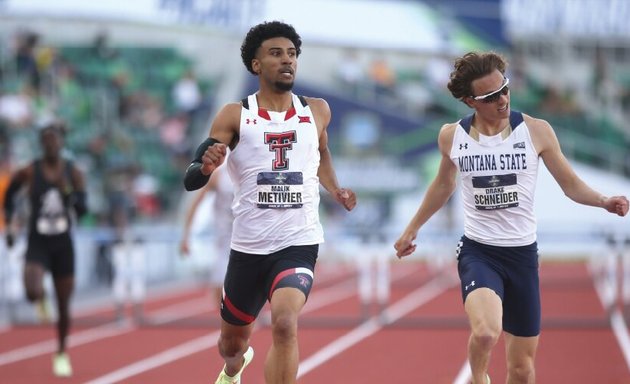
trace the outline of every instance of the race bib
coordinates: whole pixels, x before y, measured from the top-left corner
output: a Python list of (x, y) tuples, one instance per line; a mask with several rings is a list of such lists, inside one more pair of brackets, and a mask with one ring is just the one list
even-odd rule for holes
[(303, 176), (301, 172), (262, 172), (257, 175), (257, 208), (270, 209), (302, 208), (303, 204)]
[(42, 203), (36, 222), (36, 228), (38, 233), (45, 235), (57, 235), (66, 232), (69, 227), (69, 223), (65, 213), (65, 209), (62, 197), (58, 189), (50, 188), (43, 194), (41, 199)]
[(474, 176), (472, 180), (474, 197), (476, 209), (481, 210), (489, 210), (504, 209), (519, 206), (516, 174), (506, 174), (504, 175), (482, 176)]

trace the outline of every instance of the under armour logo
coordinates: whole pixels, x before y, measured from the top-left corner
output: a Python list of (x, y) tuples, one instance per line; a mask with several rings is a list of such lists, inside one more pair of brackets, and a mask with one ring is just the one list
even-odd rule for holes
[(468, 143), (463, 143), (465, 144), (459, 144), (459, 148), (460, 150), (464, 149), (468, 149)]
[(467, 290), (471, 287), (474, 287), (475, 285), (475, 281), (473, 280), (470, 284), (465, 286), (465, 291), (469, 291)]
[(308, 123), (312, 122), (310, 120), (310, 116), (298, 116), (299, 120), (298, 124), (299, 123)]
[(257, 124), (257, 119), (250, 120), (248, 117), (246, 120), (246, 124), (250, 124), (251, 123), (255, 125)]

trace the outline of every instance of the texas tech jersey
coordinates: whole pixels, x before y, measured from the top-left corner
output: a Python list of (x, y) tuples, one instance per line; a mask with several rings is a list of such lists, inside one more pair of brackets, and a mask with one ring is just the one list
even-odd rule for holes
[(239, 142), (226, 161), (235, 190), (235, 197), (232, 205), (234, 220), (231, 247), (237, 251), (256, 254), (268, 254), (290, 246), (319, 244), (323, 242), (323, 232), (319, 219), (319, 180), (317, 174), (320, 160), (318, 131), (311, 111), (304, 98), (293, 95), (293, 107), (285, 112), (274, 112), (259, 108), (256, 95), (251, 95), (242, 101)]

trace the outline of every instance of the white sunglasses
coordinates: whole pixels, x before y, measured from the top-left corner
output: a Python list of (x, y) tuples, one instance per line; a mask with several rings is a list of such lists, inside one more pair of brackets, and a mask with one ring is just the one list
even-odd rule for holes
[(509, 82), (509, 78), (504, 77), (504, 82), (500, 88), (484, 95), (478, 96), (471, 96), (474, 100), (481, 101), (484, 103), (490, 103), (495, 102), (499, 99), (501, 95), (507, 95), (509, 91), (509, 87), (508, 86)]

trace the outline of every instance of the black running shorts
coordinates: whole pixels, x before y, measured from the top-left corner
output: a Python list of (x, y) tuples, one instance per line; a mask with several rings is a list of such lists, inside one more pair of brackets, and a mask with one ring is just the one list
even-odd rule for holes
[(32, 262), (41, 264), (46, 269), (50, 271), (53, 277), (62, 277), (73, 276), (75, 271), (75, 253), (71, 235), (67, 233), (56, 235), (45, 236), (34, 233), (30, 233), (28, 237), (27, 248), (25, 258), (27, 262)]
[(224, 283), (224, 292), (221, 307), (221, 315), (226, 322), (236, 325), (247, 325), (254, 321), (267, 300), (271, 301), (271, 296), (276, 289), (286, 287), (293, 287), (303, 292), (307, 299), (313, 283), (313, 275), (319, 247), (316, 243), (316, 245), (294, 246), (286, 248), (268, 255), (250, 254), (231, 250), (230, 258)]

